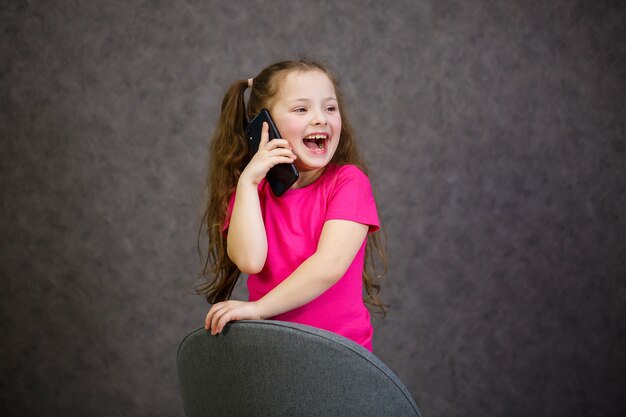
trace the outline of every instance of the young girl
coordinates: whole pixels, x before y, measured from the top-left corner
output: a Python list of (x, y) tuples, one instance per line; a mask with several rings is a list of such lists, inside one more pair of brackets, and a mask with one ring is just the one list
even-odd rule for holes
[[(217, 335), (230, 320), (273, 319), (306, 324), (338, 333), (372, 350), (372, 324), (364, 301), (377, 307), (384, 313), (385, 307), (377, 296), (380, 289), (369, 269), (373, 269), (372, 252), (376, 251), (385, 260), (378, 237), (379, 221), (365, 166), (357, 150), (353, 129), (347, 121), (337, 83), (327, 69), (315, 62), (301, 60), (282, 62), (269, 66), (253, 79), (237, 81), (230, 86), (223, 100), (218, 124), (212, 140), (210, 156), (209, 197), (202, 228), (206, 224), (209, 241), (209, 250), (203, 274), (209, 281), (197, 289), (213, 304), (206, 317), (205, 328)], [(268, 126), (264, 122), (259, 150), (252, 156), (244, 131), (247, 121), (267, 107), (283, 139), (268, 140)], [(273, 194), (265, 178), (269, 169), (279, 163), (294, 163), (300, 174), (296, 183), (279, 198)], [(228, 300), (241, 272), (248, 274), (249, 302)], [(251, 91), (247, 106), (243, 95), (248, 87)]]

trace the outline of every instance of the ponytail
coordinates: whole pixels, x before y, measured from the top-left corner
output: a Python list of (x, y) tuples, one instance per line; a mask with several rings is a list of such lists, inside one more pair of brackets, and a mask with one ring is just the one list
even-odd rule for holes
[(222, 102), (220, 116), (210, 145), (209, 164), (209, 173), (206, 185), (208, 200), (198, 234), (198, 250), (200, 246), (200, 235), (205, 226), (208, 239), (208, 252), (201, 275), (205, 277), (208, 281), (197, 286), (196, 291), (205, 297), (209, 303), (213, 303), (229, 299), (240, 275), (240, 271), (227, 255), (226, 240), (222, 230), (227, 211), (229, 198), (235, 188), (240, 175), (250, 159), (248, 144), (245, 137), (244, 130), (248, 120), (244, 97), (245, 90), (248, 86), (248, 80), (239, 80), (230, 85), (226, 92)]
[(220, 127), (227, 129), (232, 133), (241, 133), (242, 135), (248, 121), (244, 96), (245, 91), (248, 87), (248, 81), (244, 80), (240, 80), (231, 84), (227, 90), (222, 101), (220, 117), (218, 121), (218, 131)]

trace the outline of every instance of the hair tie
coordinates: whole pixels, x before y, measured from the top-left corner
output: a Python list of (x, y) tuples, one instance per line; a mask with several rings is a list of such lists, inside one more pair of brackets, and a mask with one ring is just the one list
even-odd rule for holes
[(252, 88), (253, 84), (253, 78), (249, 78), (247, 81), (248, 83), (248, 87), (251, 88)]

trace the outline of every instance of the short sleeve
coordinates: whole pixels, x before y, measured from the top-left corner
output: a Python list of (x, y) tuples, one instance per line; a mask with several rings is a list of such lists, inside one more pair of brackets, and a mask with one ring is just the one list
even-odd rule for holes
[(369, 226), (369, 232), (373, 232), (379, 229), (380, 225), (376, 205), (371, 186), (368, 177), (358, 167), (351, 165), (348, 165), (339, 167), (335, 184), (328, 201), (325, 220), (348, 220), (364, 224)]

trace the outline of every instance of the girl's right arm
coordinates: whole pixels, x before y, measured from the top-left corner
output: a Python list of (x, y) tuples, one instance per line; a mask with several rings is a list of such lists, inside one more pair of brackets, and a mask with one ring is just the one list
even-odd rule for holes
[(260, 272), (265, 264), (267, 253), (267, 241), (264, 224), (260, 207), (258, 192), (258, 186), (271, 168), (280, 163), (293, 163), (296, 158), (286, 140), (280, 139), (268, 140), (268, 125), (264, 122), (259, 148), (240, 176), (238, 181), (235, 201), (228, 228), (227, 241), (227, 252), (229, 257), (243, 273), (252, 274)]

